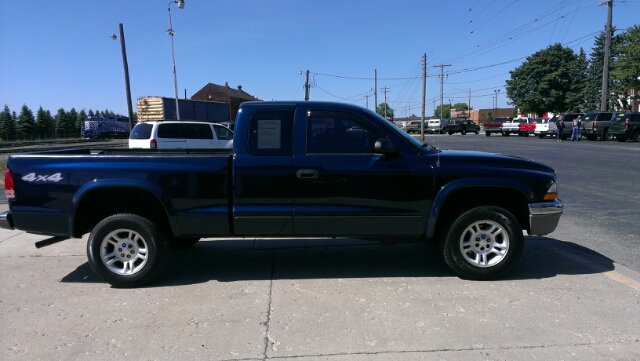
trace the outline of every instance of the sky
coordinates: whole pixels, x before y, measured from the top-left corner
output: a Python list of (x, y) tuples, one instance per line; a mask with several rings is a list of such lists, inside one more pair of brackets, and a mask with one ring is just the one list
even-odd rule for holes
[[(426, 115), (430, 116), (439, 103), (467, 103), (470, 94), (472, 109), (493, 108), (497, 94), (497, 107), (509, 107), (504, 84), (512, 71), (523, 63), (527, 57), (557, 42), (578, 52), (581, 47), (590, 54), (596, 36), (605, 28), (608, 6), (599, 4), (603, 0), (391, 0), (186, 0), (183, 10), (167, 0), (65, 0), (0, 0), (0, 103), (19, 113), (24, 103), (35, 113), (40, 106), (54, 114), (60, 109), (110, 110), (127, 115), (126, 90), (120, 39), (112, 40), (111, 34), (119, 35), (119, 23), (123, 24), (134, 112), (136, 98), (148, 96), (175, 97), (169, 26), (169, 8), (174, 32), (174, 49), (179, 97), (190, 97), (208, 83), (242, 87), (247, 93), (265, 100), (304, 100), (305, 71), (310, 73), (310, 100), (348, 102), (374, 109), (376, 90), (378, 105), (386, 100), (397, 116), (421, 115), (422, 93), (422, 56), (427, 55)], [(613, 0), (613, 24), (620, 32), (640, 22), (640, 0)], [(445, 75), (440, 94), (441, 68)]]

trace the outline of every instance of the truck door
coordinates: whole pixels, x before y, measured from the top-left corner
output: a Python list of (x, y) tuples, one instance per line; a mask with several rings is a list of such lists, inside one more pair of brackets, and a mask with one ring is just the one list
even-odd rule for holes
[(406, 157), (388, 157), (372, 153), (375, 141), (387, 135), (360, 116), (346, 111), (308, 110), (305, 115), (298, 109), (294, 161), (294, 234), (301, 236), (373, 236), (396, 235), (420, 235), (426, 223), (426, 213), (430, 204), (428, 197), (428, 182), (421, 182), (411, 170)]
[[(238, 142), (235, 146), (243, 149), (236, 152), (233, 170), (233, 224), (236, 235), (293, 235), (293, 191), (292, 174), (294, 109), (281, 109), (279, 110), (258, 110), (251, 114), (247, 123), (243, 123), (236, 131), (247, 132), (246, 144)], [(241, 137), (239, 141), (245, 140)]]

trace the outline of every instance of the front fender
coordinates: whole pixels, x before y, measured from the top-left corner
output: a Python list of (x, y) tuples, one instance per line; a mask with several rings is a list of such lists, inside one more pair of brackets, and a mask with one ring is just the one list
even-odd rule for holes
[(465, 178), (454, 180), (442, 186), (438, 191), (435, 197), (430, 211), (428, 217), (425, 234), (428, 239), (434, 237), (437, 221), (443, 207), (450, 195), (459, 190), (475, 188), (478, 192), (482, 192), (483, 188), (495, 187), (516, 190), (522, 193), (528, 200), (532, 200), (534, 196), (532, 191), (528, 185), (515, 179), (507, 178), (499, 178)]

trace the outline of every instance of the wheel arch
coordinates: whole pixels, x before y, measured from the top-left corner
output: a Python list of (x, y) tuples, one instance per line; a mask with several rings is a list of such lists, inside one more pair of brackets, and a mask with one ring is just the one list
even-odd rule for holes
[(512, 213), (517, 220), (523, 230), (529, 229), (528, 197), (527, 196), (528, 192), (524, 185), (508, 184), (510, 182), (502, 182), (494, 184), (474, 184), (448, 185), (442, 188), (435, 198), (428, 218), (426, 232), (427, 239), (439, 236), (442, 231), (446, 229), (453, 220), (451, 217), (458, 213), (478, 206), (489, 205), (501, 207)]
[(169, 235), (173, 234), (178, 228), (174, 218), (169, 215), (173, 213), (171, 206), (164, 199), (162, 190), (156, 184), (132, 184), (131, 180), (124, 180), (125, 183), (111, 179), (104, 182), (99, 181), (82, 187), (73, 198), (72, 203), (70, 226), (72, 237), (79, 237), (91, 231), (95, 225), (103, 219), (114, 214), (123, 213), (135, 214), (145, 218), (157, 225), (159, 229)]

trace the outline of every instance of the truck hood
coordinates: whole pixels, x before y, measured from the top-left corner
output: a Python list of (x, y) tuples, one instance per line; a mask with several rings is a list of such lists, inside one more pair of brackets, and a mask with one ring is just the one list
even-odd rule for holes
[(554, 173), (553, 168), (541, 163), (528, 159), (519, 157), (493, 153), (474, 151), (444, 150), (438, 152), (429, 154), (426, 158), (432, 165), (439, 161), (440, 165), (445, 167), (451, 165), (472, 169), (477, 168), (480, 164), (484, 167), (506, 168), (519, 169), (527, 169), (545, 172)]

